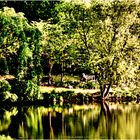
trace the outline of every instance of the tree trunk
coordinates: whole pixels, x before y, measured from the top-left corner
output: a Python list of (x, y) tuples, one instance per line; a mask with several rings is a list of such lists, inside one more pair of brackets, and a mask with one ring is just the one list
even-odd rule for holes
[(109, 85), (106, 85), (106, 88), (104, 93), (103, 96), (105, 99), (108, 95), (112, 84), (110, 82)]
[(105, 89), (105, 85), (104, 84), (100, 84), (100, 89), (101, 97), (103, 98), (104, 93)]
[(109, 84), (106, 84), (100, 85), (100, 90), (102, 98), (106, 98), (108, 96), (112, 83), (111, 81)]
[(52, 72), (53, 64), (51, 64), (51, 60), (49, 60), (49, 67), (48, 80), (48, 85), (52, 85)]
[(61, 82), (63, 82), (64, 72), (64, 62), (62, 60), (61, 69)]

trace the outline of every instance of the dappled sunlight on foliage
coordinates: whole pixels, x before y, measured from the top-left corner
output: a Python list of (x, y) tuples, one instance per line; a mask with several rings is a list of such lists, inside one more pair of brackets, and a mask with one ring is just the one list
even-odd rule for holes
[(76, 0), (48, 1), (37, 2), (33, 1), (25, 1), (20, 3), (16, 1), (4, 1), (0, 3), (0, 106), (0, 139), (4, 140), (21, 139), (140, 139), (140, 87), (140, 4), (139, 0)]
[[(140, 2), (131, 0), (113, 1), (108, 0), (82, 1), (69, 0), (71, 1), (52, 2), (50, 1), (42, 1), (38, 3), (32, 2), (23, 2), (23, 7), (17, 2), (2, 2), (0, 12), (0, 64), (1, 68), (0, 73), (1, 75), (10, 74), (14, 75), (15, 79), (11, 80), (10, 84), (12, 92), (17, 94), (20, 100), (24, 100), (24, 98), (29, 101), (37, 100), (41, 98), (37, 87), (41, 84), (52, 86), (61, 86), (70, 88), (99, 89), (102, 98), (107, 98), (111, 88), (114, 86), (121, 87), (125, 86), (128, 87), (128, 92), (134, 91), (136, 88), (138, 91), (139, 81), (139, 64), (140, 60), (139, 58), (140, 48), (139, 33), (140, 21), (139, 17), (140, 7)], [(88, 81), (81, 83), (79, 76), (83, 73), (93, 75), (97, 78), (95, 83)], [(30, 15), (25, 11), (29, 7), (33, 10)], [(20, 6), (22, 11), (26, 13), (18, 12), (21, 9), (17, 6)], [(44, 83), (40, 79), (47, 79)], [(9, 8), (13, 6), (15, 8)], [(33, 21), (30, 19), (36, 19)], [(27, 98), (23, 95), (27, 95)], [(18, 88), (18, 86), (23, 88)]]

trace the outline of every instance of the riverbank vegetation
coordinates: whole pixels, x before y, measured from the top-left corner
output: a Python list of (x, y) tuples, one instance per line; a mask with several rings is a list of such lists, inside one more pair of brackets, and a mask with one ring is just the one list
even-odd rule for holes
[[(37, 2), (33, 1), (23, 2), (13, 1), (3, 1), (0, 5), (0, 54), (0, 90), (1, 102), (17, 102), (43, 100), (48, 101), (52, 96), (55, 101), (59, 94), (59, 100), (63, 100), (66, 96), (68, 101), (83, 99), (87, 98), (100, 100), (101, 99), (114, 100), (139, 100), (140, 76), (140, 60), (139, 56), (140, 52), (140, 2), (135, 0), (122, 1), (118, 0), (114, 1), (105, 0), (107, 1), (93, 0), (88, 3), (79, 1), (41, 1)], [(50, 92), (48, 88), (43, 91), (43, 86), (61, 87), (65, 88), (60, 92), (55, 89)], [(85, 73), (87, 76), (94, 75), (96, 79), (92, 80), (85, 79), (84, 81), (80, 81), (82, 73)], [(85, 96), (85, 90), (80, 89), (91, 89), (91, 92), (87, 91)]]

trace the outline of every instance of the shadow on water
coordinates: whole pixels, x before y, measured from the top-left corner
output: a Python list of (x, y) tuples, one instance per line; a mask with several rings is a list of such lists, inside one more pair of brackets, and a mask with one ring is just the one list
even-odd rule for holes
[(6, 108), (0, 109), (0, 137), (4, 135), (5, 137), (10, 136), (11, 138), (36, 139), (72, 139), (70, 138), (78, 139), (76, 138), (84, 139), (88, 138), (95, 139), (130, 139), (128, 138), (136, 139), (140, 138), (140, 133), (139, 135), (140, 127), (140, 117), (139, 119), (140, 111), (140, 104), (132, 103), (125, 104), (113, 103), (109, 103), (103, 101), (103, 102), (88, 104), (90, 105), (72, 105), (64, 106), (57, 105), (45, 107), (43, 106), (32, 106), (16, 107)]

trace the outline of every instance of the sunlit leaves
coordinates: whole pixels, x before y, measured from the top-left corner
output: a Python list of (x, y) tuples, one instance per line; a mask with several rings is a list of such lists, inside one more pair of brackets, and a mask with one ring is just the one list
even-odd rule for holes
[[(97, 75), (99, 84), (103, 87), (107, 84), (114, 84), (119, 79), (128, 73), (128, 70), (134, 73), (136, 69), (138, 64), (134, 60), (138, 60), (139, 46), (139, 40), (138, 35), (135, 28), (138, 28), (139, 22), (138, 14), (139, 12), (139, 4), (132, 1), (124, 2), (126, 1), (101, 1), (95, 0), (97, 1), (93, 1), (89, 9), (88, 10), (82, 5), (71, 3), (73, 7), (68, 7), (68, 5), (65, 6), (68, 10), (63, 13), (62, 20), (66, 19), (66, 24), (71, 32), (68, 33), (75, 33), (78, 41), (77, 45), (79, 46), (82, 44), (88, 52), (89, 64), (92, 68), (93, 65), (93, 70)], [(129, 77), (130, 74), (126, 75)], [(134, 77), (135, 73), (131, 78)], [(122, 80), (123, 82), (126, 80)]]
[(25, 61), (23, 62), (27, 63), (27, 61), (29, 58), (32, 59), (32, 55), (33, 55), (31, 50), (30, 49), (27, 45), (27, 43), (24, 43), (21, 51), (19, 55), (20, 62), (21, 61)]
[(5, 57), (10, 54), (12, 53), (16, 53), (16, 49), (20, 46), (18, 45), (19, 43), (19, 39), (18, 39), (21, 33), (21, 30), (23, 30), (23, 24), (24, 24), (26, 20), (24, 16), (23, 15), (23, 14), (16, 13), (14, 9), (12, 8), (4, 7), (3, 10), (0, 10), (0, 29), (1, 33), (0, 34), (1, 34), (0, 41), (0, 49), (1, 57)]

